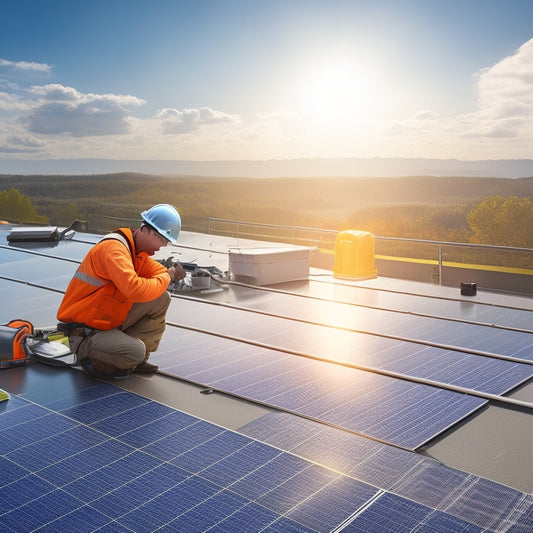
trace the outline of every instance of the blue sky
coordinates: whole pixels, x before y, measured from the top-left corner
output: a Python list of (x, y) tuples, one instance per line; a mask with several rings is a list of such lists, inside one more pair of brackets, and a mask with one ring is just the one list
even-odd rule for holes
[(69, 0), (0, 0), (0, 159), (97, 158), (124, 159), (244, 160), (313, 157), (411, 157), (477, 159), (533, 158), (533, 2), (529, 0), (149, 0)]

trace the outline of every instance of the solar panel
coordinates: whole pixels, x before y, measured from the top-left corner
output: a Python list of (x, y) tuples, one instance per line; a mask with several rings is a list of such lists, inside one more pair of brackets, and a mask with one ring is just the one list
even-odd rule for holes
[[(385, 309), (453, 319), (460, 319), (489, 324), (497, 324), (505, 327), (531, 329), (531, 301), (525, 298), (516, 298), (514, 306), (510, 306), (508, 302), (500, 301), (494, 293), (490, 294), (485, 299), (479, 292), (476, 299), (467, 300), (460, 297), (458, 289), (438, 287), (438, 291), (430, 291), (434, 286), (428, 284), (418, 283), (416, 287), (417, 293), (409, 293), (405, 290), (384, 290), (381, 282), (379, 287), (371, 287), (368, 282), (357, 284), (342, 283), (342, 291), (338, 286), (338, 282), (323, 281), (311, 278), (308, 284), (296, 283), (284, 284), (283, 289), (287, 291), (309, 296), (342, 302)], [(257, 291), (261, 289), (239, 288), (235, 287), (234, 291), (242, 292)]]
[[(481, 478), (476, 478), (470, 483), (465, 485), (465, 491), (461, 498), (449, 503), (445, 511), (455, 516), (464, 516), (468, 513), (470, 522), (486, 524), (487, 529), (497, 531), (504, 530), (530, 532), (533, 525), (533, 495), (528, 495), (509, 487), (503, 485), (495, 484), (489, 480)], [(510, 521), (508, 517), (511, 510), (516, 514)]]
[(18, 280), (44, 285), (49, 288), (61, 290), (65, 289), (77, 267), (77, 263), (73, 262), (59, 260), (41, 255), (37, 256), (20, 251), (0, 248), (0, 264), (2, 264), (2, 271), (0, 275)]
[[(464, 365), (470, 366), (478, 377), (475, 389), (496, 394), (504, 393), (533, 376), (533, 365), (521, 365), (511, 361), (498, 360), (488, 373), (482, 370), (488, 365), (484, 357), (463, 352), (380, 337), (313, 324), (308, 324), (271, 316), (262, 316), (239, 309), (228, 309), (189, 300), (173, 301), (167, 317), (173, 323), (208, 331), (217, 334), (266, 344), (335, 361), (386, 369), (392, 360), (394, 371), (430, 380), (434, 366), (445, 365), (448, 369), (445, 382), (467, 387), (461, 382), (465, 377)], [(497, 383), (492, 380), (495, 366), (503, 377)], [(516, 365), (512, 378), (506, 371), (512, 365)], [(533, 335), (529, 335), (525, 344), (533, 346)], [(484, 381), (492, 384), (489, 390), (484, 385)], [(402, 357), (397, 354), (397, 350), (403, 350)], [(465, 378), (470, 383), (470, 375)], [(519, 343), (520, 339), (512, 338)]]
[[(23, 399), (15, 395), (0, 408), (0, 464), (3, 474), (0, 483), (0, 528), (6, 531), (74, 531), (83, 523), (84, 530), (143, 531), (200, 531), (211, 527), (213, 531), (331, 531), (343, 524), (367, 506), (381, 492), (377, 488), (247, 436), (233, 432), (107, 384), (99, 384), (40, 405), (31, 400), (32, 391)], [(410, 511), (410, 504), (402, 500), (409, 511), (402, 514), (401, 523), (420, 524), (422, 516)]]
[[(250, 522), (265, 527), (281, 518), (278, 512), (253, 502), (258, 496), (258, 472), (262, 473), (264, 492), (272, 492), (294, 474), (315, 467), (308, 462), (266, 445), (118, 389), (106, 395), (100, 385), (96, 390), (87, 389), (87, 394), (74, 394), (60, 401), (50, 402), (45, 410), (14, 395), (0, 413), (0, 432), (2, 476), (1, 485), (0, 524), (9, 531), (47, 530), (77, 530), (76, 521), (83, 519), (84, 529), (91, 530), (114, 524), (137, 531), (152, 531), (164, 525), (172, 530), (174, 520), (188, 520), (187, 513), (203, 505), (207, 519), (215, 519), (214, 524), (238, 522), (237, 512), (244, 509)], [(206, 445), (219, 457), (211, 465), (200, 468), (200, 476), (167, 461)], [(141, 447), (130, 445), (134, 433), (138, 442), (141, 432), (145, 438)], [(285, 516), (284, 523), (302, 527)], [(126, 421), (119, 427), (115, 424), (121, 416)], [(153, 432), (154, 424), (159, 424), (159, 431)], [(295, 504), (301, 504), (300, 499), (295, 494)], [(316, 491), (323, 487), (324, 482), (317, 485)], [(60, 410), (51, 410), (52, 403)], [(90, 392), (98, 392), (96, 399)]]
[[(530, 356), (524, 359), (533, 360), (533, 337), (531, 333), (531, 311), (522, 311), (524, 326), (529, 330), (526, 332), (494, 328), (492, 323), (483, 325), (445, 320), (379, 309), (349, 305), (345, 303), (310, 299), (291, 294), (264, 292), (259, 299), (257, 290), (238, 287), (232, 287), (232, 292), (229, 298), (241, 308), (269, 313), (278, 316), (290, 317), (315, 323), (406, 339), (416, 340), (496, 353), (509, 356), (515, 356), (518, 348), (527, 347), (531, 348)], [(238, 310), (227, 309), (228, 314), (238, 315)], [(275, 321), (274, 317), (264, 316), (263, 321)], [(516, 322), (510, 327), (517, 328)], [(254, 320), (252, 317), (243, 320)]]
[(35, 325), (43, 326), (44, 325), (48, 326), (56, 323), (56, 313), (61, 301), (62, 295), (39, 290), (28, 286), (20, 285), (20, 289), (15, 290), (18, 298), (11, 300), (12, 290), (9, 294), (9, 307), (5, 306), (0, 310), (0, 323), (4, 324), (15, 318), (23, 318), (30, 321)]
[[(469, 533), (481, 532), (483, 529), (458, 518), (451, 517), (424, 506), (388, 493), (384, 493), (350, 521), (341, 531), (346, 532), (376, 531), (393, 533), (401, 531), (412, 531), (416, 530), (436, 532), (440, 531), (444, 533), (449, 531)], [(453, 529), (444, 529), (449, 527)]]
[[(272, 350), (253, 351), (251, 356), (235, 341), (219, 339), (218, 347), (224, 356), (217, 361), (215, 346), (209, 356), (200, 358), (192, 364), (180, 365), (175, 346), (185, 353), (196, 353), (196, 341), (203, 345), (205, 334), (189, 332), (181, 338), (181, 329), (172, 328), (165, 334), (160, 351), (153, 358), (164, 372), (259, 402), (316, 419), (407, 448), (415, 449), (483, 405), (483, 399), (392, 378), (302, 357), (288, 356)], [(237, 349), (233, 360), (231, 345)]]
[(355, 513), (347, 522), (343, 531), (440, 531), (444, 533), (450, 531), (529, 531), (533, 523), (533, 496), (471, 474), (448, 467), (433, 459), (366, 439), (332, 427), (320, 426), (307, 419), (294, 417), (286, 413), (271, 412), (238, 429), (242, 433), (292, 452), (300, 456), (385, 490), (369, 501), (368, 508)]
[(376, 494), (376, 489), (347, 477), (340, 477), (332, 481), (287, 513), (287, 517), (307, 526), (314, 527), (320, 531), (328, 531), (332, 523), (339, 524), (352, 513), (349, 512), (360, 508)]

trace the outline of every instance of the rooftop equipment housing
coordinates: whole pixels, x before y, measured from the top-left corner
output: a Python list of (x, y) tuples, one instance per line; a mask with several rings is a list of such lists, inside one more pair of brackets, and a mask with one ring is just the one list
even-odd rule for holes
[(229, 271), (234, 280), (255, 285), (267, 285), (309, 278), (310, 249), (305, 247), (269, 248), (240, 248), (229, 251)]
[(46, 227), (14, 227), (7, 236), (7, 241), (10, 242), (58, 242), (60, 234), (57, 227), (51, 226)]
[(87, 222), (76, 219), (71, 223), (69, 227), (61, 229), (56, 226), (21, 226), (13, 227), (6, 238), (9, 243), (16, 242), (57, 242), (60, 240), (72, 238), (76, 231), (87, 231)]

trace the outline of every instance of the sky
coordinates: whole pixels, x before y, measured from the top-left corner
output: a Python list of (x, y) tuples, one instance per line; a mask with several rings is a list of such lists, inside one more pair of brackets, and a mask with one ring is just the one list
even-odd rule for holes
[(212, 161), (350, 157), (405, 157), (472, 160), (533, 158), (533, 0), (27, 0), (0, 0), (0, 173), (2, 159), (64, 159), (91, 158)]

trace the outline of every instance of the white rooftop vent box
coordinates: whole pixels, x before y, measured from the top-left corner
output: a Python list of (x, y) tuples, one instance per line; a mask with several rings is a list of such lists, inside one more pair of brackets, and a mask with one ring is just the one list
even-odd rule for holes
[(245, 248), (233, 249), (229, 251), (229, 271), (235, 281), (256, 285), (267, 285), (309, 278), (310, 249), (303, 247), (294, 248), (290, 247), (282, 248), (269, 247), (267, 248)]

